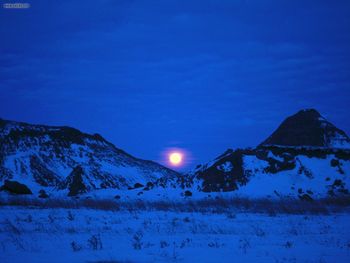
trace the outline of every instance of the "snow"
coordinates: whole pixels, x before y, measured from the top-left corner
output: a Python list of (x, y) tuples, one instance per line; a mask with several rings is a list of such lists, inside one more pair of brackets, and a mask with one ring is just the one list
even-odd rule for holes
[[(84, 171), (83, 182), (93, 191), (83, 196), (90, 196), (94, 198), (99, 198), (99, 196), (113, 198), (116, 194), (129, 199), (136, 199), (143, 198), (152, 200), (157, 199), (182, 199), (184, 191), (188, 190), (192, 192), (194, 198), (201, 198), (209, 195), (200, 191), (203, 181), (195, 175), (213, 166), (218, 170), (225, 172), (227, 176), (238, 176), (234, 174), (233, 164), (229, 161), (234, 150), (228, 150), (222, 155), (186, 175), (186, 182), (192, 180), (192, 186), (188, 189), (183, 189), (178, 185), (177, 180), (181, 175), (156, 164), (135, 158), (119, 150), (112, 145), (99, 140), (95, 140), (89, 135), (81, 135), (86, 144), (72, 143), (69, 140), (62, 144), (56, 141), (48, 143), (50, 137), (44, 132), (49, 131), (60, 131), (60, 127), (37, 126), (11, 122), (2, 131), (7, 132), (12, 129), (21, 130), (42, 130), (44, 134), (33, 138), (24, 134), (14, 149), (11, 143), (5, 144), (3, 158), (3, 167), (7, 173), (1, 179), (1, 185), (7, 179), (15, 180), (25, 184), (31, 189), (35, 196), (40, 189), (44, 189), (52, 197), (61, 196), (67, 193), (66, 189), (61, 191), (59, 182), (53, 187), (42, 187), (35, 178), (34, 173), (38, 173), (38, 169), (33, 168), (30, 161), (34, 156), (37, 161), (39, 167), (44, 166), (44, 172), (39, 175), (45, 177), (45, 169), (51, 170), (58, 180), (62, 183), (78, 164)], [(340, 166), (331, 167), (331, 160), (335, 158), (335, 154), (328, 154), (339, 152), (348, 155), (349, 151), (337, 149), (332, 150), (324, 147), (290, 147), (280, 146), (286, 149), (293, 148), (302, 152), (306, 150), (327, 149), (327, 158), (312, 158), (302, 155), (288, 157), (296, 159), (296, 167), (291, 170), (286, 170), (273, 174), (267, 174), (266, 170), (270, 165), (267, 161), (257, 158), (253, 148), (247, 154), (243, 154), (243, 164), (248, 182), (246, 185), (239, 185), (239, 190), (228, 193), (221, 193), (227, 196), (238, 195), (257, 197), (270, 196), (276, 197), (283, 195), (297, 197), (299, 188), (305, 191), (309, 190), (315, 193), (313, 197), (326, 197), (331, 185), (336, 180), (343, 180), (346, 189), (350, 184), (349, 178), (350, 164), (349, 160), (340, 160)], [(137, 182), (145, 185), (149, 182), (155, 183), (160, 177), (166, 188), (156, 186), (150, 190), (141, 188), (133, 190), (127, 190)], [(268, 161), (275, 160), (281, 163), (285, 164), (284, 158), (267, 150)], [(335, 134), (333, 142), (335, 147), (344, 146), (342, 134)], [(99, 189), (105, 185), (116, 187), (109, 189)], [(222, 194), (212, 192), (211, 196), (217, 196)], [(310, 171), (311, 176), (307, 176), (306, 171)]]
[(271, 158), (277, 160), (281, 162), (285, 161), (284, 160), (283, 158), (275, 155), (270, 151), (268, 152), (268, 156), (266, 157)]
[(232, 163), (228, 161), (226, 161), (226, 162), (218, 166), (217, 165), (217, 169), (225, 172), (228, 172), (232, 171), (233, 167)]
[(336, 133), (330, 138), (329, 147), (333, 148), (342, 149), (350, 149), (350, 140), (343, 135), (339, 134), (340, 133)]
[[(69, 145), (57, 143), (57, 142), (48, 143), (49, 137), (47, 134), (33, 138), (24, 136), (14, 148), (9, 144), (4, 152), (3, 157), (4, 160), (2, 165), (9, 173), (8, 177), (1, 177), (1, 183), (6, 179), (15, 180), (25, 184), (31, 189), (33, 193), (37, 192), (42, 188), (56, 196), (52, 188), (47, 188), (40, 185), (34, 177), (35, 169), (31, 164), (30, 160), (34, 157), (39, 163), (54, 174), (63, 182), (76, 166), (81, 166), (86, 173), (84, 177), (85, 184), (94, 188), (99, 188), (101, 184), (107, 181), (116, 182), (120, 188), (126, 189), (136, 183), (140, 183), (145, 184), (161, 177), (174, 176), (176, 173), (162, 166), (135, 158), (117, 150), (114, 146), (104, 142), (83, 137), (87, 144), (79, 144), (73, 143)], [(41, 129), (44, 131), (50, 131), (51, 129), (45, 126), (39, 127), (32, 125), (25, 129), (36, 130)], [(9, 123), (4, 130), (13, 129)], [(20, 123), (14, 128), (17, 129), (22, 129)], [(61, 196), (61, 193), (56, 194)]]
[[(237, 195), (257, 198), (269, 196), (274, 197), (284, 196), (297, 197), (299, 196), (298, 189), (302, 189), (304, 194), (308, 190), (313, 192), (312, 198), (328, 197), (329, 186), (333, 184), (334, 180), (338, 179), (345, 183), (346, 187), (350, 185), (350, 178), (347, 172), (350, 171), (350, 162), (342, 161), (342, 168), (345, 172), (345, 174), (340, 174), (337, 167), (332, 167), (330, 164), (335, 155), (331, 154), (326, 157), (325, 159), (313, 157), (309, 157), (302, 155), (297, 156), (296, 168), (290, 170), (282, 171), (275, 174), (264, 173), (264, 169), (268, 166), (267, 162), (259, 159), (253, 155), (244, 156), (244, 163), (245, 169), (249, 169), (253, 171), (254, 174), (249, 178), (249, 182), (245, 185), (240, 187), (236, 193)], [(299, 172), (302, 165), (305, 167), (311, 172), (311, 177)], [(329, 181), (325, 180), (330, 177)]]
[(4, 158), (4, 167), (14, 171), (14, 177), (10, 179), (12, 180), (16, 180), (26, 185), (31, 189), (35, 189), (39, 187), (35, 181), (34, 177), (27, 173), (29, 169), (30, 165), (30, 152), (24, 152), (18, 151), (18, 152), (12, 155), (8, 155), (8, 156)]
[(278, 262), (350, 262), (350, 213), (339, 213), (327, 215), (299, 215), (244, 213), (237, 211), (216, 214), (210, 213), (136, 210), (126, 211), (107, 211), (87, 209), (43, 209), (12, 207), (0, 207), (0, 263), (31, 262), (138, 262)]

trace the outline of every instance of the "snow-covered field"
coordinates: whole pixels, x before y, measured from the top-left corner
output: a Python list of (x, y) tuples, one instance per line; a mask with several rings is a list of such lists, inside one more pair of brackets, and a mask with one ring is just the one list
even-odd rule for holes
[(84, 208), (75, 209), (61, 208), (48, 208), (9, 206), (0, 206), (0, 262), (158, 262), (319, 262), (350, 262), (350, 213), (346, 210), (323, 214), (311, 214), (306, 212), (302, 214), (270, 213), (257, 213), (233, 209), (226, 209), (214, 212), (210, 209), (190, 212), (161, 209), (122, 209), (113, 211)]

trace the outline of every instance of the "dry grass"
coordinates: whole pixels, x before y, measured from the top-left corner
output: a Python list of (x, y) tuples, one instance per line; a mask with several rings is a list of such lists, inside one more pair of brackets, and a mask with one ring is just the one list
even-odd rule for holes
[(150, 201), (136, 200), (128, 202), (110, 199), (100, 199), (96, 200), (90, 199), (42, 199), (15, 196), (5, 199), (0, 199), (0, 206), (21, 206), (35, 208), (58, 208), (77, 209), (81, 208), (116, 211), (126, 210), (131, 212), (134, 211), (164, 211), (185, 212), (218, 213), (246, 212), (257, 213), (265, 213), (271, 216), (275, 216), (278, 214), (327, 214), (337, 212), (349, 211), (350, 205), (350, 197), (334, 198), (325, 198), (312, 201), (304, 201), (296, 199), (287, 198), (275, 200), (269, 199), (230, 198), (222, 198), (193, 200), (171, 201)]

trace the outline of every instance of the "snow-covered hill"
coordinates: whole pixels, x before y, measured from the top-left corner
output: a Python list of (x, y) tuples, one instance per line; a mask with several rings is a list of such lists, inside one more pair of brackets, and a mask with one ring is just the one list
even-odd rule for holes
[(255, 149), (246, 149), (233, 151), (229, 150), (223, 155), (208, 164), (198, 167), (193, 173), (200, 191), (209, 192), (228, 192), (232, 191), (237, 194), (252, 197), (265, 197), (270, 196), (275, 197), (284, 196), (297, 197), (307, 199), (331, 196), (348, 195), (350, 183), (350, 151), (327, 149), (314, 149), (298, 147), (292, 147), (288, 148), (280, 147), (264, 147), (262, 146)]
[(129, 189), (138, 186), (149, 186), (160, 178), (178, 178), (179, 174), (154, 162), (138, 159), (117, 148), (98, 134), (90, 135), (69, 127), (55, 127), (40, 125), (34, 125), (12, 121), (0, 120), (0, 178), (1, 186), (7, 180), (16, 181), (26, 185), (35, 195), (42, 189), (49, 193), (61, 193), (65, 195), (76, 195), (96, 189), (104, 189), (108, 188), (119, 189)]
[(315, 110), (303, 110), (285, 120), (271, 136), (255, 149), (249, 149), (229, 150), (209, 163), (198, 166), (196, 170), (191, 173), (199, 191), (210, 192), (233, 192), (237, 194), (251, 197), (282, 196), (298, 197), (304, 199), (309, 199), (330, 196), (348, 195), (350, 183), (350, 141), (347, 135), (324, 118)]
[(229, 150), (209, 163), (197, 166), (195, 170), (185, 175), (179, 174), (154, 162), (141, 160), (134, 157), (117, 148), (97, 134), (90, 135), (68, 127), (55, 127), (36, 125), (0, 120), (0, 180), (3, 185), (0, 190), (19, 189), (23, 193), (31, 193), (44, 197), (48, 194), (52, 196), (63, 195), (73, 196), (87, 193), (90, 197), (101, 198), (106, 197), (168, 199), (187, 197), (198, 198), (217, 195), (241, 195), (254, 198), (290, 196), (307, 200), (323, 197), (348, 195), (350, 182), (350, 141), (347, 135), (324, 118), (315, 110), (303, 110), (285, 120), (273, 134), (256, 148)]

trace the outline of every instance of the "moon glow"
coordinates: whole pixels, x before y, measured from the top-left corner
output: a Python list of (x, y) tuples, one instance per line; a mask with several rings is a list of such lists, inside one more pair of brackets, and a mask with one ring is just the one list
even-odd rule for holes
[(183, 160), (183, 154), (182, 154), (178, 152), (171, 152), (169, 155), (169, 161), (172, 165), (177, 166), (181, 165), (181, 164)]

